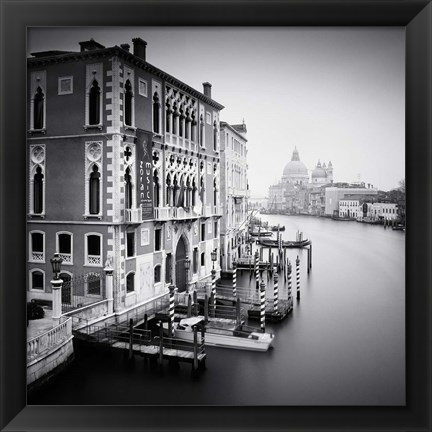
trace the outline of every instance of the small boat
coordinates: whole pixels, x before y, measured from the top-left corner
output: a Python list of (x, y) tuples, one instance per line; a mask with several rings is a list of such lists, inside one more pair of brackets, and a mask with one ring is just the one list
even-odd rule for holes
[(352, 217), (343, 216), (343, 217), (336, 216), (332, 216), (331, 218), (332, 220), (341, 221), (356, 221), (356, 218)]
[[(243, 324), (237, 324), (235, 320), (225, 319), (209, 319), (209, 321), (205, 326), (205, 346), (211, 346), (258, 351), (267, 351), (273, 343), (275, 335), (268, 333), (262, 333), (259, 329), (247, 326)], [(194, 334), (193, 330), (193, 326), (203, 322), (204, 316), (197, 316), (195, 317), (185, 318), (174, 324), (174, 336), (179, 339), (193, 341)]]
[(251, 230), (250, 232), (249, 230), (249, 235), (253, 236), (254, 237), (269, 237), (273, 235), (273, 233), (272, 231), (264, 230)]
[[(283, 241), (282, 243), (282, 247), (285, 248), (302, 248), (308, 246), (311, 242), (307, 239), (303, 239), (305, 240), (295, 241)], [(278, 246), (278, 242), (277, 240), (265, 239), (258, 239), (257, 242), (263, 246), (268, 247), (272, 247), (277, 248)]]
[(272, 226), (271, 230), (274, 231), (285, 231), (285, 226)]
[(392, 227), (392, 230), (398, 230), (405, 231), (405, 226), (404, 226), (400, 224), (397, 225)]

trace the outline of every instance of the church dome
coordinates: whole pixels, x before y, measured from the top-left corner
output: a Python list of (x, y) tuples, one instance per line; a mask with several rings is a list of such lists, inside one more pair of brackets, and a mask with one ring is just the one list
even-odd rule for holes
[(289, 178), (308, 177), (308, 171), (304, 163), (300, 161), (298, 150), (295, 148), (290, 162), (287, 163), (283, 171), (283, 176)]
[(327, 175), (325, 170), (321, 165), (320, 161), (318, 161), (317, 165), (313, 171), (312, 172), (312, 178), (325, 178)]

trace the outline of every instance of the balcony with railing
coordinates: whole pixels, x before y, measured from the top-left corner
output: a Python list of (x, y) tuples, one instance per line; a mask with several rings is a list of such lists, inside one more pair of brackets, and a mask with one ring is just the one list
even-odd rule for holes
[(181, 220), (184, 219), (193, 219), (198, 218), (198, 214), (191, 208), (175, 207), (173, 207), (173, 219)]
[(72, 254), (70, 253), (59, 253), (59, 257), (63, 259), (63, 264), (67, 263), (70, 264), (72, 263)]
[(222, 209), (220, 205), (213, 205), (211, 211), (213, 216), (222, 216)]
[(173, 219), (173, 208), (171, 207), (155, 207), (154, 210), (154, 219), (160, 221), (165, 221)]
[(31, 256), (33, 262), (44, 262), (44, 252), (40, 252), (32, 251)]
[(202, 207), (202, 210), (201, 215), (205, 217), (211, 217), (212, 215), (212, 205), (206, 205)]
[(166, 132), (165, 135), (165, 144), (180, 148), (185, 149), (196, 152), (197, 150), (197, 144), (193, 141), (189, 139)]
[(125, 209), (125, 223), (131, 223), (129, 224), (137, 223), (141, 223), (142, 221), (142, 207), (137, 207), (139, 208)]

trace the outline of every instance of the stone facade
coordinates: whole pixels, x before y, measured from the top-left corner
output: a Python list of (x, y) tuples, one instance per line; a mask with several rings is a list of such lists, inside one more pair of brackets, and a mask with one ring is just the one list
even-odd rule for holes
[[(210, 278), (211, 264), (210, 252), (216, 248), (219, 254), (220, 185), (220, 136), (219, 113), (223, 106), (211, 98), (211, 85), (205, 82), (202, 94), (146, 61), (146, 42), (136, 37), (132, 54), (128, 44), (107, 48), (92, 40), (79, 43), (82, 50), (75, 52), (50, 51), (32, 54), (28, 61), (28, 183), (29, 187), (28, 208), (28, 298), (50, 300), (51, 257), (56, 250), (63, 259), (62, 270), (72, 277), (102, 270), (107, 259), (111, 260), (114, 271), (114, 310), (118, 311), (166, 291), (171, 280), (182, 290), (187, 289), (187, 282)], [(189, 274), (185, 274), (185, 258), (192, 260)]]
[(247, 141), (246, 136), (247, 130), (245, 124), (235, 125), (231, 125), (221, 121), (221, 200), (223, 207), (223, 217), (221, 220), (221, 263), (222, 271), (228, 271), (232, 270), (232, 263), (245, 253), (245, 234), (247, 227), (247, 215), (249, 191), (247, 173)]

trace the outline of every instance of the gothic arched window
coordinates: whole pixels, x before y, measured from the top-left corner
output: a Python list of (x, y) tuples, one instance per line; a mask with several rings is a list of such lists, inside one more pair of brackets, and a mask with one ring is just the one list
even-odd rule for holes
[(204, 145), (204, 122), (202, 114), (200, 117), (200, 121), (199, 138), (199, 143), (202, 148)]
[(179, 115), (177, 109), (177, 105), (178, 104), (174, 103), (172, 118), (172, 133), (174, 134), (178, 134), (178, 117)]
[(167, 206), (171, 206), (171, 180), (170, 175), (168, 175), (166, 181), (166, 204)]
[(153, 130), (156, 134), (160, 132), (160, 125), (159, 127), (160, 121), (160, 106), (159, 97), (157, 93), (156, 91), (153, 96)]
[(154, 192), (154, 198), (153, 196), (154, 203), (154, 207), (159, 207), (160, 203), (159, 194), (160, 196), (160, 189), (159, 178), (157, 172), (155, 171), (153, 176)]
[(216, 121), (214, 121), (213, 128), (213, 139), (214, 151), (217, 151), (217, 134), (218, 130), (217, 129), (217, 125)]
[(196, 204), (196, 195), (197, 189), (195, 180), (194, 178), (192, 185), (192, 206), (195, 206)]
[(125, 185), (125, 208), (127, 209), (131, 209), (132, 207), (132, 186), (130, 168), (128, 167), (127, 166), (124, 177)]
[(185, 116), (185, 134), (184, 134), (186, 139), (189, 139), (189, 134), (190, 120), (191, 122), (190, 116), (189, 109), (186, 109)]
[(35, 94), (34, 98), (33, 127), (35, 129), (43, 129), (44, 125), (44, 101), (45, 97), (43, 92), (41, 88), (39, 87), (38, 87)]
[(216, 207), (217, 203), (217, 187), (216, 178), (214, 179), (213, 188), (213, 196), (214, 204)]
[(168, 100), (167, 99), (166, 106), (166, 132), (170, 133), (170, 128), (171, 114), (172, 112), (170, 104)]
[(179, 124), (179, 136), (182, 137), (183, 137), (184, 133), (184, 116), (182, 107), (180, 107)]
[(100, 208), (100, 175), (98, 167), (94, 164), (89, 180), (89, 210), (90, 214), (99, 214)]
[(43, 181), (44, 175), (43, 175), (41, 167), (37, 167), (36, 172), (34, 176), (34, 186), (33, 184), (34, 192), (34, 206), (33, 211), (35, 214), (39, 214), (43, 212)]
[(196, 125), (197, 123), (195, 117), (195, 112), (193, 111), (191, 115), (191, 141), (193, 141), (193, 143), (196, 139)]
[(100, 123), (100, 88), (97, 81), (94, 80), (91, 87), (89, 95), (89, 125), (96, 125)]
[(129, 126), (132, 126), (132, 96), (133, 98), (132, 87), (130, 81), (131, 80), (127, 80), (125, 86), (125, 93), (124, 100), (125, 104), (124, 109), (124, 123)]

